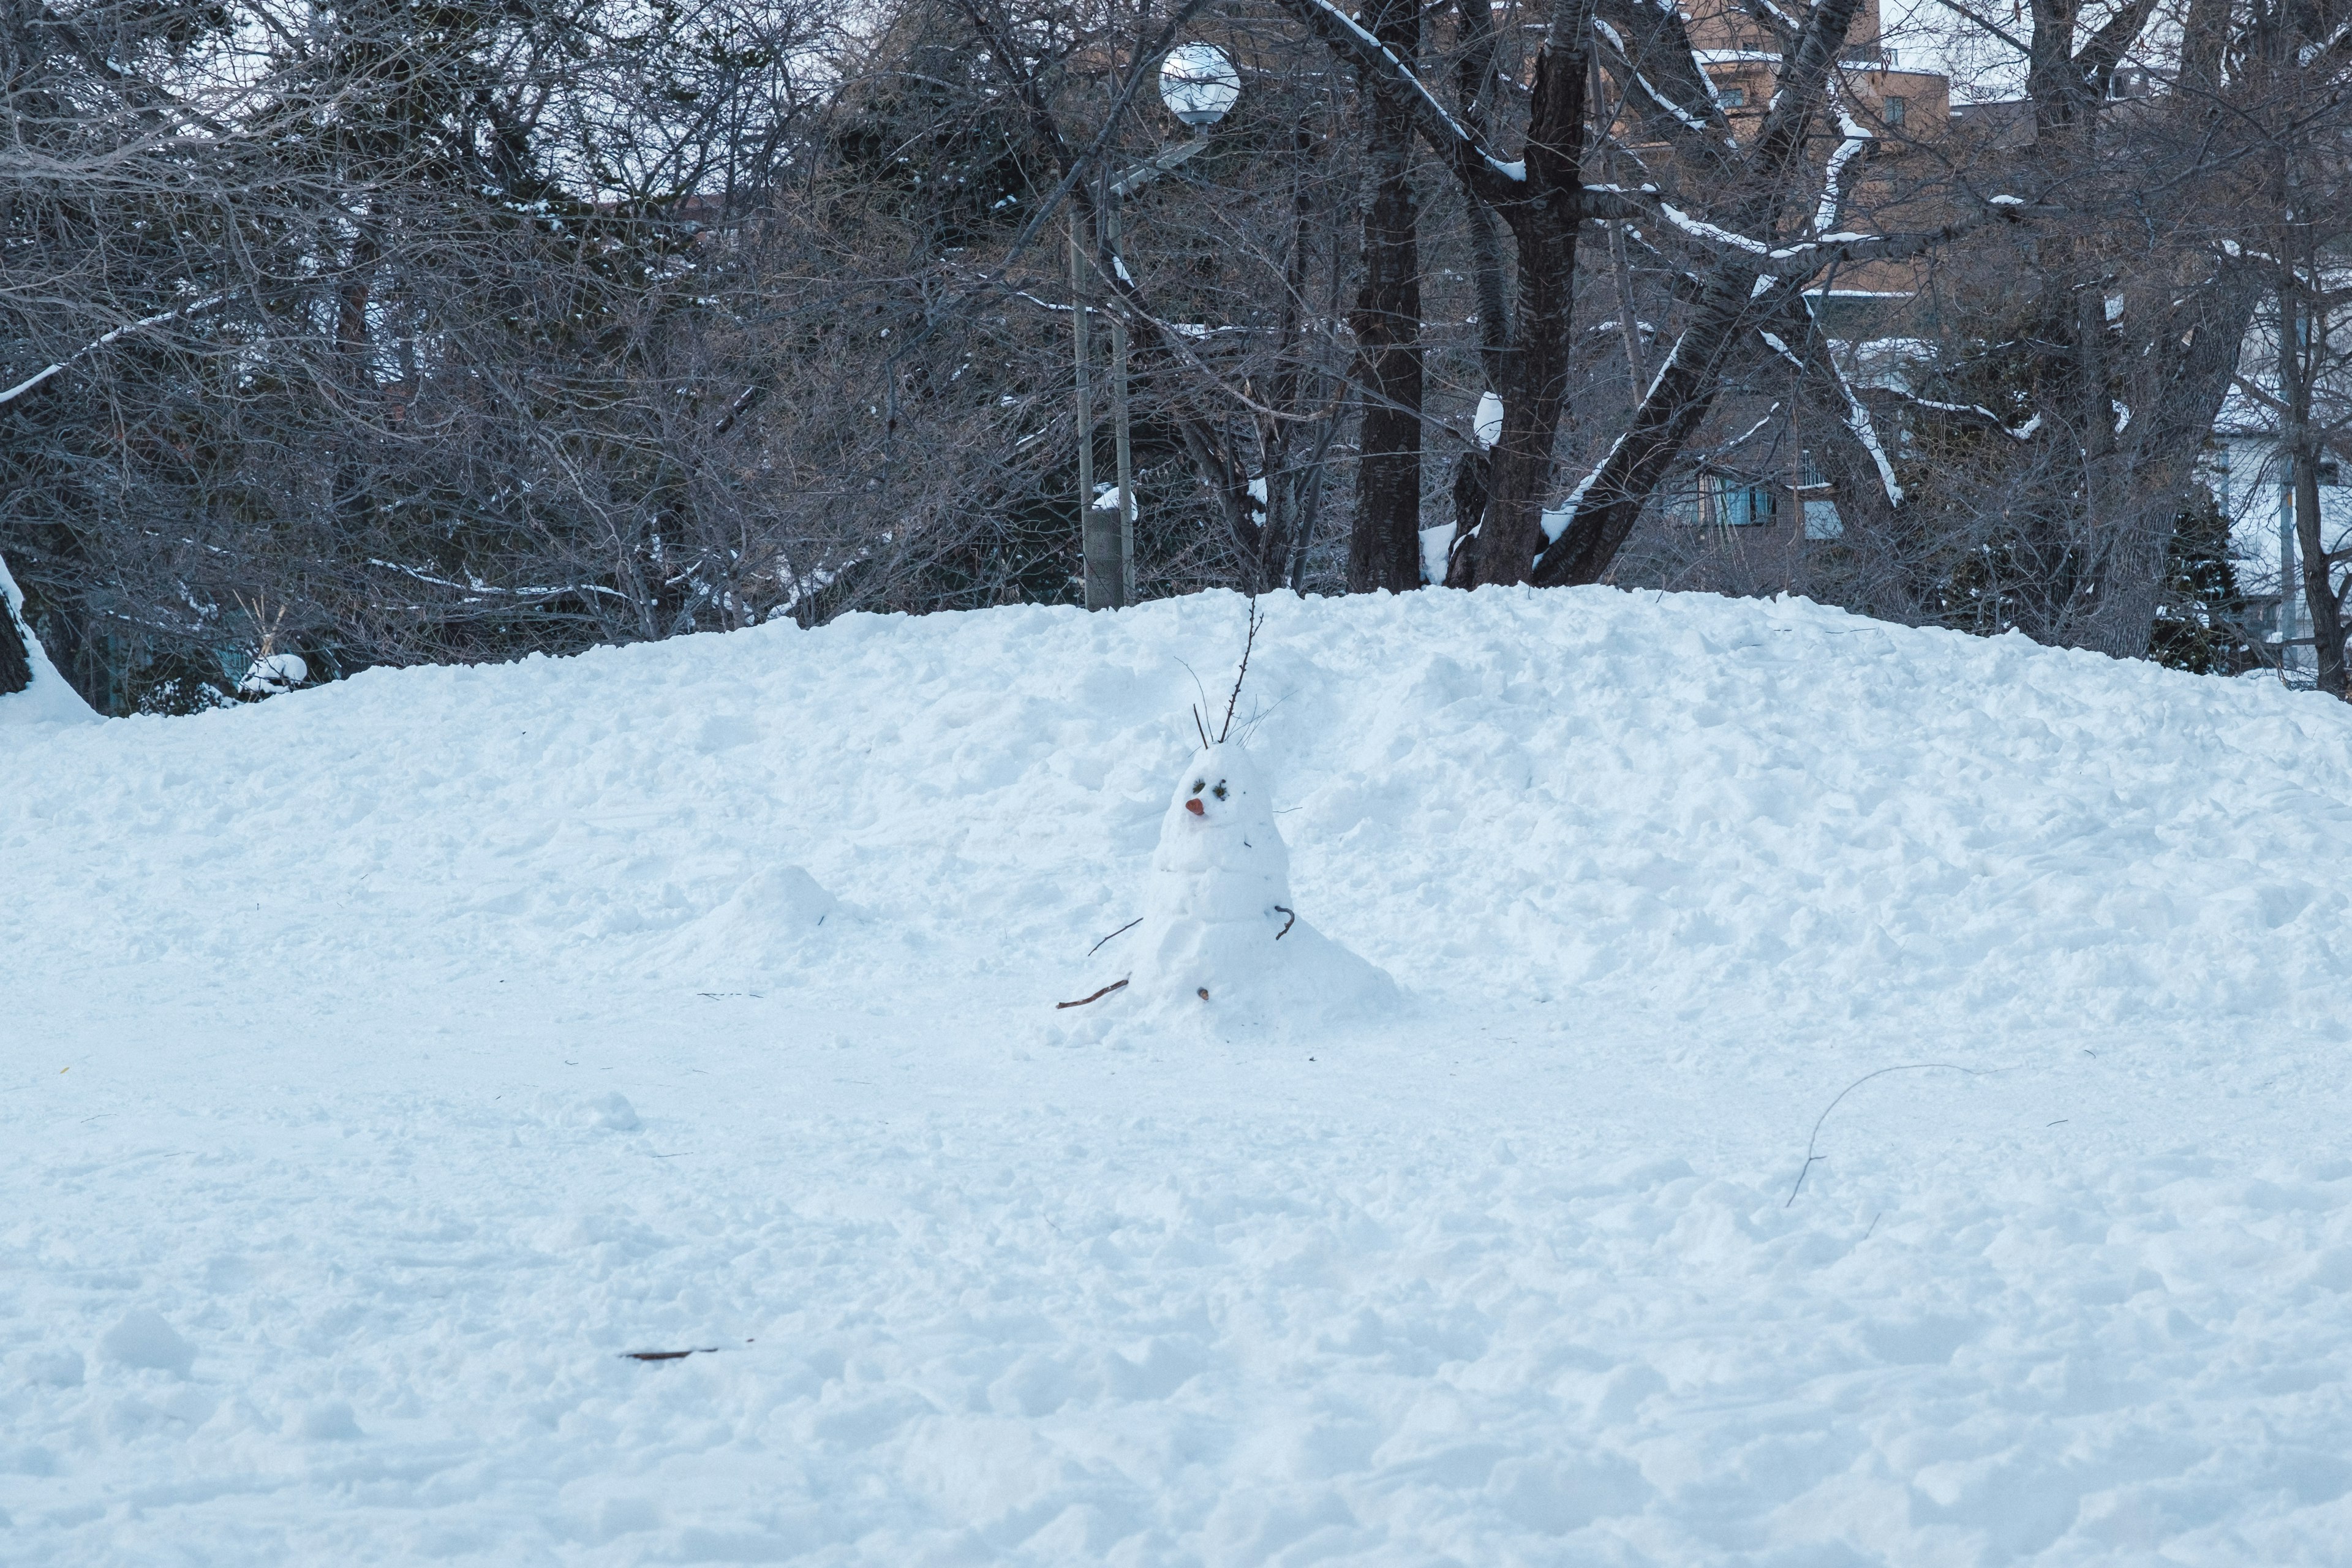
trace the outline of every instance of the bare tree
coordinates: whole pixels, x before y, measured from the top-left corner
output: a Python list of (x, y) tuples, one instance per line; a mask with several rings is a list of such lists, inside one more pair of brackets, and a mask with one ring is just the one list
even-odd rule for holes
[[(1362, 405), (1358, 504), (1349, 552), (1347, 584), (1350, 591), (1404, 590), (1419, 586), (1422, 491), (1423, 359), (1418, 199), (1412, 174), (1415, 140), (1410, 100), (1402, 80), (1385, 72), (1365, 72), (1367, 136), (1374, 185), (1363, 216), (1363, 279), (1353, 321)], [(1368, 16), (1369, 31), (1384, 51), (1409, 71), (1418, 70), (1423, 22), (1420, 0), (1376, 0)]]
[[(375, 0), (170, 16), (98, 4), (12, 17), (0, 258), (0, 543), (59, 663), (105, 708), (203, 700), (261, 635), (234, 606), (263, 592), (320, 668), (564, 648), (768, 619), (1076, 596), (1079, 493), (1070, 345), (1076, 321), (1117, 321), (1131, 342), (1140, 587), (1412, 586), (1433, 443), (1456, 444), (1450, 583), (1584, 584), (1621, 572), (1634, 533), (1732, 481), (1834, 495), (1845, 532), (1749, 572), (1885, 615), (2143, 651), (2192, 462), (2259, 306), (2279, 314), (2289, 365), (2243, 380), (2275, 401), (2313, 475), (2333, 430), (2330, 312), (2341, 27), (2270, 0), (2192, 0), (2168, 66), (2149, 2), (1964, 22), (2016, 57), (2031, 96), (2000, 135), (1906, 127), (1867, 85), (1876, 47), (1853, 0), (1694, 16), (1626, 0), (1344, 9), (1326, 0), (1041, 6), (1033, 0), (898, 0), (869, 11), (689, 0), (653, 16), (603, 0), (419, 13)], [(1150, 86), (1170, 46), (1216, 39), (1250, 84), (1230, 121), (1197, 142), (1160, 113)], [(1823, 304), (1854, 278), (1898, 282), (1916, 310), (1857, 327)], [(1502, 405), (1492, 452), (1470, 439), (1481, 393)], [(1073, 211), (1087, 243), (1075, 291), (1059, 241)], [(1693, 30), (1737, 25), (1735, 63)], [(1643, 570), (1699, 567), (1654, 541)], [(2335, 603), (2324, 539), (2305, 551)]]

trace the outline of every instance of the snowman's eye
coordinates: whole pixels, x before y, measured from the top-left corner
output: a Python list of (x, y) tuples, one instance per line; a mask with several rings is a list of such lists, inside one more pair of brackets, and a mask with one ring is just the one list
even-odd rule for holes
[(1197, 796), (1205, 786), (1206, 780), (1196, 780), (1192, 786), (1192, 793)]
[(1215, 787), (1213, 792), (1215, 797), (1221, 800), (1228, 799), (1228, 792), (1226, 784), (1221, 781)]

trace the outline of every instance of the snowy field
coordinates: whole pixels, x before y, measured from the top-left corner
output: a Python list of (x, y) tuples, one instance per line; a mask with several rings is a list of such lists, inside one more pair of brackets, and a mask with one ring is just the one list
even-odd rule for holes
[(762, 629), (497, 668), (392, 671), (194, 720), (0, 724), (0, 1559), (13, 1564), (837, 1563), (1935, 1565), (2342, 1563), (2352, 1536), (2352, 714), (2320, 699), (2033, 647), (1887, 627), (1796, 602), (1491, 591), (1271, 604), (1239, 710), (1287, 840), (1298, 913), (1394, 978), (1403, 1000), (1368, 1024), (1223, 1037), (1177, 1026), (1090, 1030), (1054, 1007), (1099, 983), (1087, 949), (1131, 917), (1192, 735), (1195, 669), (1222, 710), (1244, 612), (1223, 594), (1094, 616), (1045, 608)]

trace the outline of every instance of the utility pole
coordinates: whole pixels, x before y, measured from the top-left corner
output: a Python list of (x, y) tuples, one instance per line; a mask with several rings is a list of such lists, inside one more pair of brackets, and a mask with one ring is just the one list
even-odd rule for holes
[(1118, 531), (1107, 524), (1095, 500), (1093, 456), (1094, 419), (1091, 380), (1090, 291), (1087, 288), (1083, 222), (1074, 205), (1070, 223), (1070, 259), (1076, 355), (1076, 388), (1077, 406), (1078, 510), (1083, 562), (1085, 605), (1089, 611), (1117, 607), (1125, 601), (1123, 561)]
[[(1129, 389), (1129, 334), (1123, 313), (1112, 315), (1112, 382), (1121, 579), (1121, 605), (1135, 603), (1134, 525), (1137, 510), (1133, 489)], [(1120, 249), (1122, 190), (1115, 190), (1106, 210), (1110, 252), (1114, 267), (1124, 274), (1124, 266)]]
[[(1112, 401), (1117, 484), (1113, 508), (1097, 506), (1094, 487), (1088, 275), (1081, 220), (1074, 205), (1070, 227), (1070, 262), (1076, 364), (1080, 529), (1086, 606), (1090, 610), (1121, 607), (1135, 603), (1134, 493), (1129, 411), (1129, 342), (1124, 310), (1115, 303), (1110, 310)], [(1177, 166), (1204, 146), (1206, 129), (1228, 111), (1240, 92), (1240, 76), (1229, 58), (1213, 45), (1187, 44), (1171, 50), (1160, 66), (1160, 92), (1171, 112), (1199, 134), (1108, 181), (1100, 207), (1105, 250), (1114, 275), (1105, 281), (1114, 296), (1130, 282), (1121, 254), (1120, 206), (1125, 196)]]

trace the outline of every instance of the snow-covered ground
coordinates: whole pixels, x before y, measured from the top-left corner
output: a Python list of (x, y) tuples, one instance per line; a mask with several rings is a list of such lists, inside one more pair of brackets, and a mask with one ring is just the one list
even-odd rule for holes
[(1395, 977), (1405, 1001), (1377, 1022), (1300, 1037), (1083, 1028), (1053, 1006), (1100, 981), (1087, 947), (1134, 915), (1199, 700), (1190, 665), (1221, 710), (1244, 615), (1229, 595), (1096, 616), (1041, 608), (766, 629), (493, 668), (390, 671), (196, 719), (0, 727), (0, 1560), (20, 1564), (841, 1563), (1670, 1564), (2332, 1563), (2352, 1538), (2351, 714), (2317, 698), (2032, 647), (1886, 627), (1796, 602), (1491, 591), (1272, 604), (1239, 707), (1286, 837), (1298, 914)]

